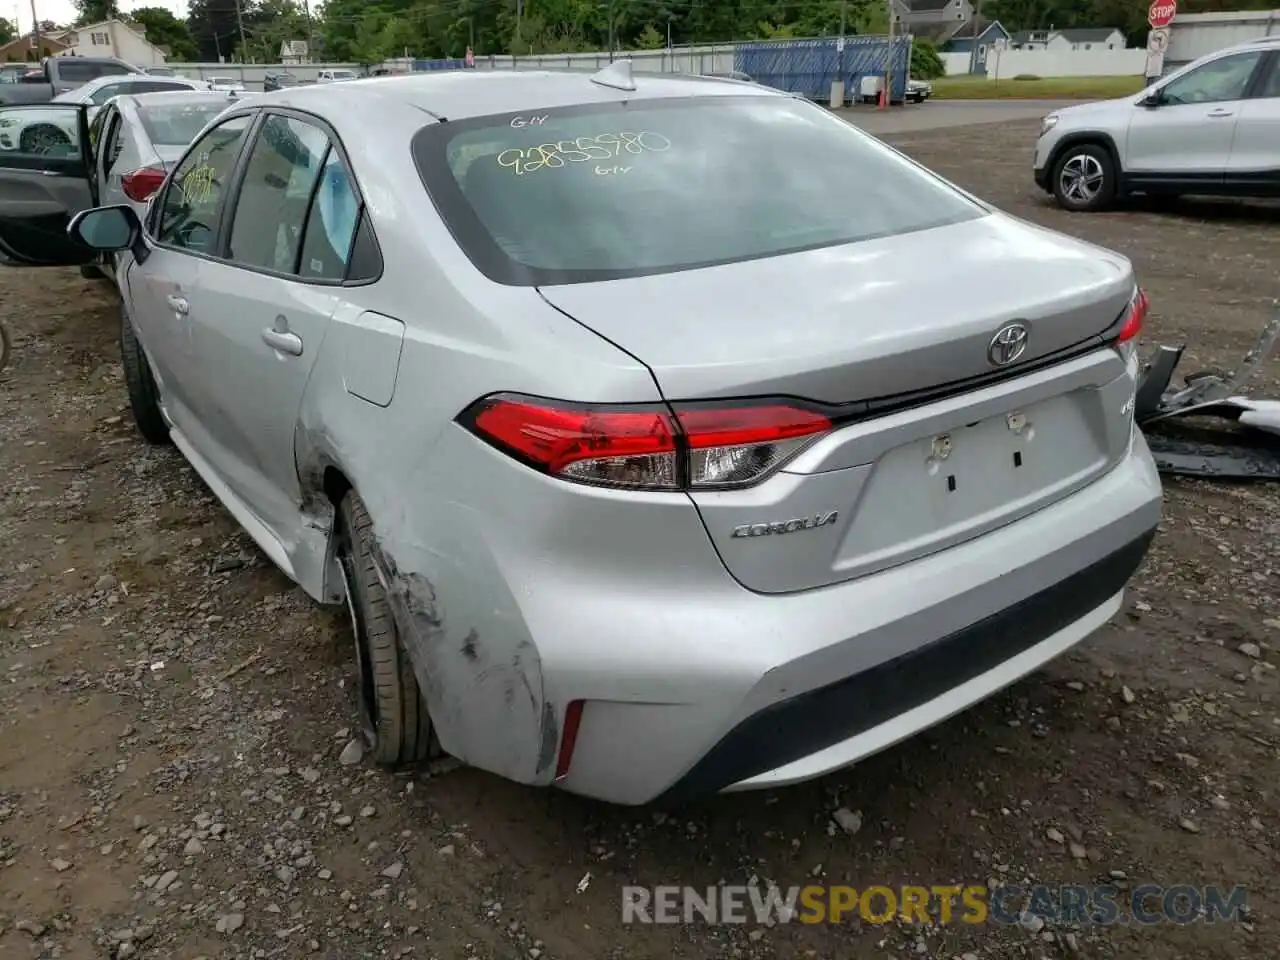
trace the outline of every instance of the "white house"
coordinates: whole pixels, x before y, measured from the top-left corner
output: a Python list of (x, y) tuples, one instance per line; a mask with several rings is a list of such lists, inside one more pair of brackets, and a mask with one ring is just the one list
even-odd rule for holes
[(308, 42), (301, 40), (287, 40), (282, 42), (280, 52), (280, 60), (282, 64), (294, 66), (309, 63), (308, 52)]
[(1126, 39), (1123, 33), (1115, 28), (1076, 28), (1052, 31), (1047, 43), (1047, 49), (1055, 51), (1076, 50), (1101, 50), (1110, 49), (1121, 50), (1126, 48)]
[(129, 23), (116, 19), (77, 27), (52, 36), (68, 47), (58, 55), (64, 56), (101, 57), (113, 57), (141, 67), (163, 65), (166, 61), (166, 54), (164, 50), (145, 39), (145, 29), (141, 24)]
[(1055, 51), (1125, 49), (1127, 45), (1124, 34), (1116, 28), (1070, 28), (1059, 30), (1026, 30), (1014, 32), (1009, 46), (1018, 50), (1050, 50)]

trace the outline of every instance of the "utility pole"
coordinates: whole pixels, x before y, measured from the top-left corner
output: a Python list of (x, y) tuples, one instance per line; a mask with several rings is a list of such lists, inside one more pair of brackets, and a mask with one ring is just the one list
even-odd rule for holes
[(975, 13), (971, 35), (971, 43), (970, 74), (976, 74), (978, 47), (978, 32), (981, 19), (982, 0), (977, 0)]
[(36, 52), (35, 63), (41, 62), (41, 38), (39, 22), (36, 10), (36, 5), (35, 0), (31, 0), (31, 10), (33, 21), (33, 38)]
[(615, 37), (615, 16), (616, 0), (608, 0), (607, 11), (609, 34), (609, 61), (614, 63)]
[(245, 61), (245, 58), (248, 52), (248, 47), (245, 35), (242, 13), (242, 6), (240, 0), (235, 0), (235, 7), (238, 25), (238, 29), (240, 40), (240, 56), (242, 65)]
[(309, 7), (309, 0), (303, 0), (304, 12), (307, 26), (308, 50), (308, 61), (314, 62), (315, 54), (315, 49), (313, 23)]
[(894, 47), (895, 34), (894, 21), (893, 0), (888, 0), (888, 42), (886, 56), (885, 83), (885, 92), (884, 103), (886, 110), (891, 103), (892, 91)]
[(518, 51), (521, 38), (521, 29), (523, 9), (523, 0), (516, 0), (516, 18), (515, 41), (513, 53)]

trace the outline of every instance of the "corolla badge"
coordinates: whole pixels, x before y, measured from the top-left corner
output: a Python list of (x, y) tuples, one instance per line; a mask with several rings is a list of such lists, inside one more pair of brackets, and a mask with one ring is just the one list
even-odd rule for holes
[(792, 519), (785, 521), (745, 524), (735, 527), (731, 535), (734, 538), (750, 538), (778, 534), (785, 534), (805, 530), (810, 530), (835, 523), (838, 518), (838, 511), (829, 511), (808, 517)]
[(1015, 362), (1025, 353), (1029, 340), (1029, 330), (1023, 322), (1013, 322), (999, 329), (990, 340), (987, 353), (989, 361), (995, 366), (1006, 366)]

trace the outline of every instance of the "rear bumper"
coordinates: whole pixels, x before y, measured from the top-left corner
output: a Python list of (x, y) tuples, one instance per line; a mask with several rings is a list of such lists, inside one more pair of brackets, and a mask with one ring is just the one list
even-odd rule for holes
[(1085, 489), (1029, 517), (945, 551), (856, 581), (799, 594), (762, 596), (733, 587), (732, 595), (690, 597), (684, 610), (624, 603), (607, 635), (607, 651), (594, 670), (579, 660), (571, 677), (555, 677), (554, 640), (537, 638), (549, 684), (586, 703), (569, 774), (558, 783), (570, 791), (624, 804), (685, 800), (722, 791), (765, 788), (811, 779), (843, 767), (944, 720), (1039, 667), (1090, 635), (1119, 610), (1125, 583), (1140, 564), (1159, 520), (1161, 494), (1158, 476), (1142, 436), (1135, 432), (1132, 452), (1114, 470)]
[(1141, 563), (1155, 532), (1151, 530), (1086, 568), (1008, 608), (924, 646), (855, 675), (767, 707), (738, 724), (665, 794), (663, 800), (681, 800), (729, 789), (765, 788), (801, 781), (848, 764), (936, 724), (1021, 677), (1090, 635), (1118, 610), (1125, 584)]

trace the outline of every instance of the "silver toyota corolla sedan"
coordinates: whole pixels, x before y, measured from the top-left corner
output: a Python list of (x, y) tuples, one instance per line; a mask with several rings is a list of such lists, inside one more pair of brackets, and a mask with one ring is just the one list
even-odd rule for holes
[(442, 751), (501, 776), (629, 804), (788, 784), (837, 770), (966, 708), (1081, 642), (1120, 610), (1125, 584), (1144, 556), (1160, 516), (1161, 484), (1133, 416), (1139, 333), (1148, 304), (1125, 257), (1002, 214), (817, 106), (767, 89), (716, 79), (632, 76), (624, 62), (599, 74), (465, 71), (283, 89), (231, 107), (198, 136), (140, 221), (126, 205), (76, 214), (67, 237), (14, 229), (7, 185), (23, 174), (0, 163), (0, 244), (12, 262), (73, 263), (97, 250), (124, 251), (122, 355), (135, 418), (148, 441), (175, 444), (269, 557), (319, 602), (348, 605), (355, 628), (368, 733), (377, 760), (398, 764)]

